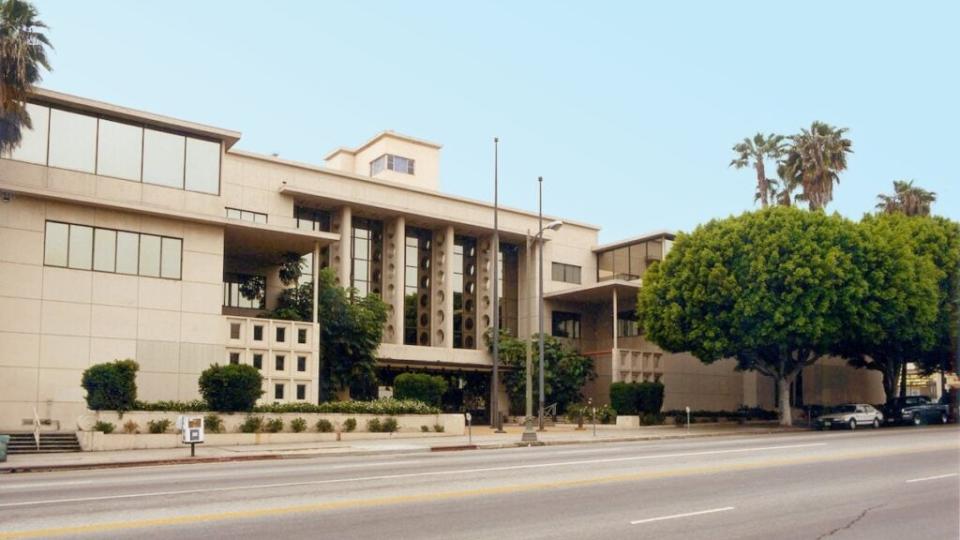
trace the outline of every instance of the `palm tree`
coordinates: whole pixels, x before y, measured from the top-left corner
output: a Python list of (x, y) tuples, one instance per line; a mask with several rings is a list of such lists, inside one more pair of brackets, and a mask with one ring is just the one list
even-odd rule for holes
[(33, 5), (23, 0), (0, 0), (0, 153), (11, 151), (21, 142), (21, 128), (32, 128), (25, 101), (28, 95), (41, 80), (40, 67), (50, 70), (46, 48), (52, 46), (42, 31), (47, 26), (37, 18), (37, 12)]
[(913, 180), (898, 180), (893, 182), (894, 188), (894, 195), (881, 194), (877, 196), (879, 201), (875, 208), (885, 213), (893, 213), (900, 212), (910, 216), (930, 216), (932, 202), (936, 202), (936, 193), (921, 188), (913, 185)]
[(756, 170), (757, 182), (755, 201), (759, 200), (764, 208), (768, 206), (771, 200), (776, 194), (776, 180), (767, 178), (765, 170), (765, 160), (770, 159), (776, 161), (780, 159), (784, 152), (784, 136), (772, 134), (765, 136), (758, 132), (752, 139), (747, 138), (733, 147), (733, 151), (739, 155), (731, 161), (730, 165), (739, 169), (751, 166)]
[(832, 199), (834, 183), (839, 183), (839, 173), (847, 168), (846, 155), (852, 152), (852, 142), (843, 136), (848, 128), (837, 128), (815, 120), (809, 130), (803, 129), (800, 134), (790, 137), (791, 143), (783, 164), (782, 174), (785, 184), (801, 188), (801, 193), (794, 198), (799, 201), (806, 201), (811, 210), (823, 209)]

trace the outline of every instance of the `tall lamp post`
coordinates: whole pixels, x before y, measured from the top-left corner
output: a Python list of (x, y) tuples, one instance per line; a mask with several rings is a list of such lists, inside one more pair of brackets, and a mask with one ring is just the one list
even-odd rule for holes
[(493, 299), (492, 303), (493, 311), (493, 357), (490, 412), (491, 410), (491, 425), (497, 433), (503, 433), (499, 409), (499, 335), (500, 331), (499, 310), (499, 242), (498, 219), (498, 137), (494, 137), (494, 231), (492, 245), (493, 257), (492, 261), (493, 279)]
[(545, 230), (557, 230), (563, 225), (562, 221), (552, 221), (545, 228), (543, 224), (542, 201), (542, 193), (543, 179), (541, 175), (538, 179), (539, 192), (538, 199), (539, 214), (538, 218), (539, 230), (537, 237), (539, 262), (538, 266), (539, 284), (538, 290), (539, 312), (539, 347), (538, 400), (539, 410), (538, 414), (540, 431), (544, 431), (544, 410), (545, 406), (544, 385), (544, 302), (543, 252), (544, 242), (543, 234)]

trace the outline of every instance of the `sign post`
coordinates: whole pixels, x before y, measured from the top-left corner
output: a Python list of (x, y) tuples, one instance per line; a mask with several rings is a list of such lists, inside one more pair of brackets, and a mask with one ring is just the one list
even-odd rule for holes
[(472, 416), (470, 412), (465, 412), (465, 418), (467, 422), (468, 436), (468, 444), (472, 445)]
[(686, 418), (686, 426), (687, 430), (689, 430), (690, 424), (690, 418), (691, 410), (689, 406), (685, 406)]
[(202, 416), (179, 416), (177, 422), (177, 427), (181, 430), (182, 438), (182, 443), (191, 445), (191, 457), (195, 457), (195, 445), (204, 443), (204, 420)]

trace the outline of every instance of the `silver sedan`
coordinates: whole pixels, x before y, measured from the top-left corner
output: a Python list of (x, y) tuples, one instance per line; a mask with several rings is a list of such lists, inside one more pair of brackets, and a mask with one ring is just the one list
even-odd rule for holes
[(858, 426), (871, 426), (874, 428), (879, 428), (883, 421), (883, 414), (871, 405), (867, 404), (846, 404), (831, 408), (829, 412), (818, 417), (815, 422), (816, 429), (847, 428), (854, 431)]

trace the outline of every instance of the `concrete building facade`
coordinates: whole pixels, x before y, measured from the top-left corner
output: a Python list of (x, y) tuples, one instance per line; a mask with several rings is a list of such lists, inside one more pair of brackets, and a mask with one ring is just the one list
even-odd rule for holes
[[(17, 150), (0, 157), (0, 429), (21, 429), (36, 416), (69, 430), (85, 409), (79, 377), (89, 365), (129, 357), (139, 362), (138, 389), (141, 400), (195, 400), (199, 373), (213, 363), (249, 363), (264, 372), (264, 402), (318, 401), (317, 321), (292, 322), (265, 318), (283, 287), (277, 271), (291, 253), (309, 262), (305, 279), (315, 279), (320, 267), (331, 267), (341, 285), (355, 288), (358, 294), (380, 294), (390, 309), (379, 354), (382, 365), (403, 369), (489, 371), (493, 362), (482, 337), (493, 324), (493, 209), (491, 204), (440, 192), (439, 145), (392, 132), (382, 132), (357, 148), (329, 152), (321, 166), (233, 149), (240, 133), (40, 89), (27, 106), (34, 124)], [(706, 366), (688, 355), (668, 355), (642, 338), (631, 315), (644, 268), (668, 253), (673, 236), (664, 232), (598, 247), (598, 226), (566, 220), (559, 230), (544, 233), (546, 328), (594, 359), (600, 377), (584, 391), (604, 403), (610, 382), (621, 380), (662, 380), (667, 386), (667, 407), (731, 409), (743, 404), (773, 407), (773, 386), (762, 377), (735, 372), (729, 362)], [(536, 250), (526, 239), (539, 228), (535, 212), (500, 208), (501, 324), (514, 335), (529, 336), (537, 327)], [(810, 368), (801, 392), (811, 402), (878, 401), (875, 375), (828, 363)]]

